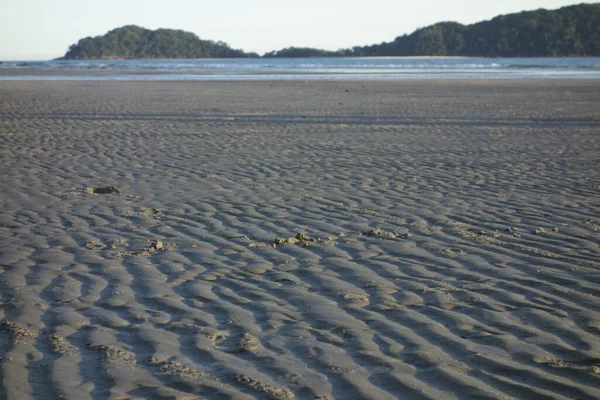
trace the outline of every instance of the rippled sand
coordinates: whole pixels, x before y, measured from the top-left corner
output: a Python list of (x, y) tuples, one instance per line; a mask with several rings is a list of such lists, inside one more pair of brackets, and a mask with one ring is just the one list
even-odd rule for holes
[(588, 399), (600, 397), (600, 81), (535, 81), (160, 83), (4, 82), (0, 84), (0, 399), (198, 398), (219, 399), (382, 399), (523, 398)]

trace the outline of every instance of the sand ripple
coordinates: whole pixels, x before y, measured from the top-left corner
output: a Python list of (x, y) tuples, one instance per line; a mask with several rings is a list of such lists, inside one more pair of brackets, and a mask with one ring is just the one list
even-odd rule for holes
[(0, 398), (53, 398), (92, 399), (158, 398), (305, 399), (600, 398), (600, 202), (600, 176), (598, 172), (600, 89), (598, 82), (427, 82), (217, 83), (4, 83), (0, 89), (0, 236), (0, 364), (2, 371)]

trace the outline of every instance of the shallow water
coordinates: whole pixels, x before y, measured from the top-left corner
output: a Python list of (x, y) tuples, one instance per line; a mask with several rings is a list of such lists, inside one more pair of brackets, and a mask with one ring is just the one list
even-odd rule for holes
[(600, 78), (600, 58), (298, 58), (294, 59), (233, 59), (189, 60), (75, 60), (33, 61), (7, 61), (0, 65), (0, 80), (173, 80), (271, 80), (390, 79), (513, 78)]

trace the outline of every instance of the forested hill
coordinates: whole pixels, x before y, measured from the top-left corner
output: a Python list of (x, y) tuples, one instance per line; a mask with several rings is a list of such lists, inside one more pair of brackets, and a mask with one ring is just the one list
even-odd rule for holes
[(354, 56), (465, 56), (496, 57), (536, 57), (559, 56), (600, 56), (600, 3), (569, 6), (556, 10), (547, 10), (543, 9), (500, 16), (491, 20), (465, 26), (454, 22), (441, 22), (418, 30), (409, 35), (397, 37), (394, 41), (370, 46), (352, 48)]
[[(455, 22), (442, 22), (419, 29), (410, 34), (397, 37), (394, 41), (362, 47), (332, 51), (301, 47), (291, 47), (266, 53), (264, 57), (315, 57), (338, 56), (448, 56), (515, 57), (586, 56), (600, 56), (600, 3), (569, 6), (554, 10), (541, 9), (500, 16), (490, 20), (466, 26)], [(258, 57), (257, 53), (247, 53), (229, 47), (226, 43), (200, 39), (195, 34), (179, 30), (164, 29), (150, 30), (132, 25), (115, 29), (102, 36), (84, 38), (70, 47), (63, 59), (96, 59), (119, 58), (133, 59), (156, 58), (203, 58)]]
[(177, 58), (181, 59), (196, 58), (221, 58), (244, 57), (257, 57), (257, 53), (246, 53), (241, 50), (232, 49), (225, 43), (201, 39), (193, 33), (180, 30), (164, 29), (150, 30), (134, 25), (130, 25), (112, 30), (102, 36), (90, 37), (82, 39), (76, 44), (71, 45), (63, 59), (109, 59), (113, 58), (136, 59), (159, 58)]

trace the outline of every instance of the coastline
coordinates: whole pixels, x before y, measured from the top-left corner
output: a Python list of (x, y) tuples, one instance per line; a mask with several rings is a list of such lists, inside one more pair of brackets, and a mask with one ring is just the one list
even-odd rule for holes
[(38, 80), (133, 81), (137, 80), (158, 81), (211, 81), (303, 80), (330, 80), (449, 79), (600, 79), (600, 58), (502, 59), (427, 57), (423, 58), (349, 58), (263, 59), (159, 60), (112, 60), (9, 63), (0, 67), (0, 81)]
[(305, 399), (394, 398), (517, 397), (600, 398), (600, 278), (600, 177), (597, 170), (600, 80), (443, 80), (206, 82), (0, 82), (0, 178), (3, 206), (0, 210), (0, 322), (0, 398), (71, 397), (172, 397)]

